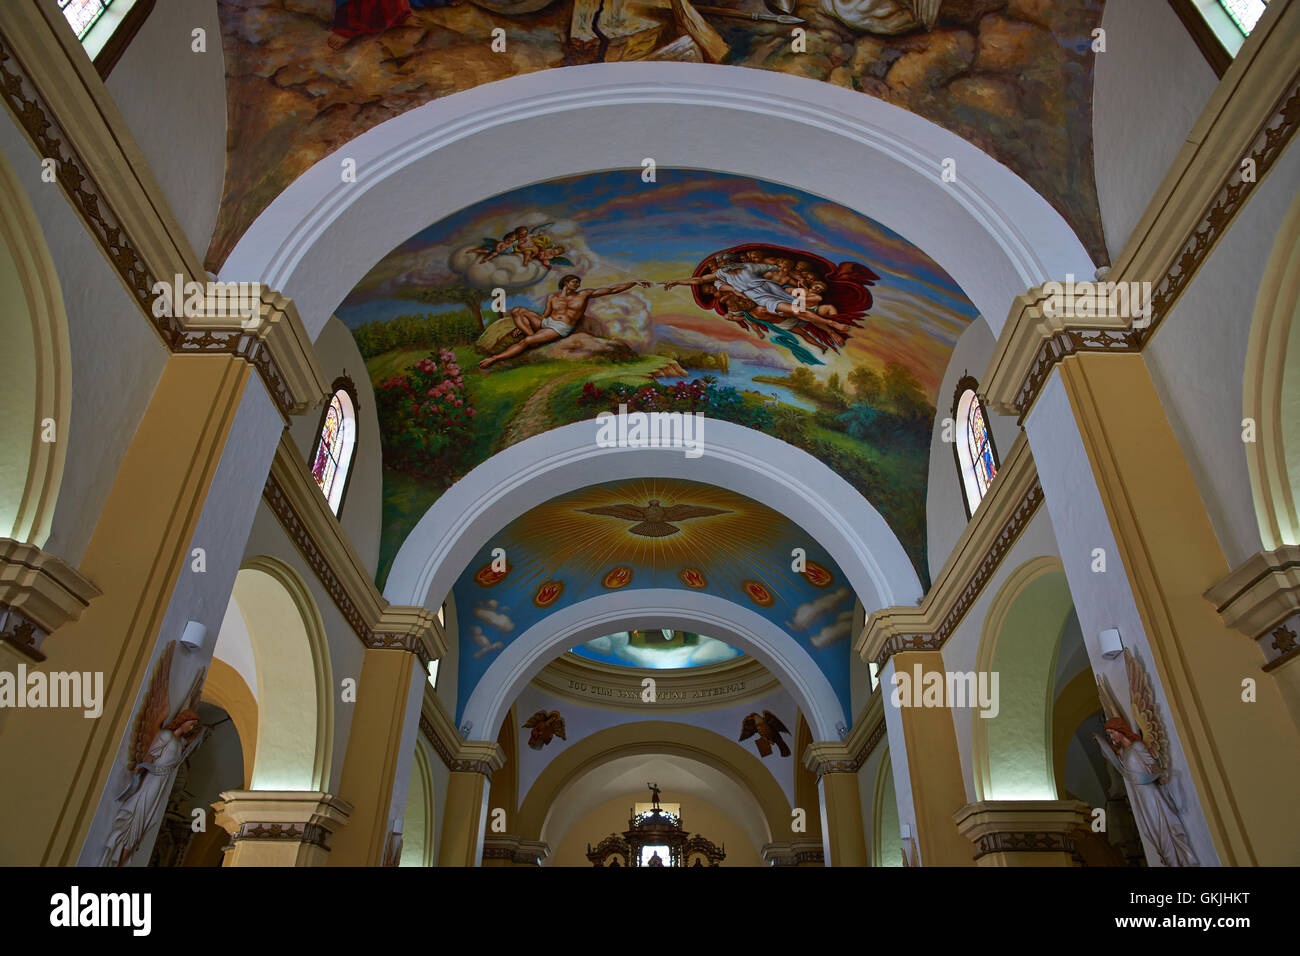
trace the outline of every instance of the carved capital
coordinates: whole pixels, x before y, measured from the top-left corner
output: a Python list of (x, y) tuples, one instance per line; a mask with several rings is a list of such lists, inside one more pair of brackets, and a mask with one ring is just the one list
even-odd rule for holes
[(45, 660), (45, 655), (39, 649), (45, 638), (65, 623), (76, 620), (91, 600), (101, 592), (67, 563), (35, 546), (6, 538), (0, 538), (0, 639), (33, 660)]
[(1272, 551), (1257, 552), (1204, 593), (1204, 597), (1214, 605), (1224, 623), (1257, 641), (1270, 669), (1300, 654), (1297, 648), (1295, 634), (1298, 625), (1293, 619), (1300, 614), (1300, 545), (1287, 545)]

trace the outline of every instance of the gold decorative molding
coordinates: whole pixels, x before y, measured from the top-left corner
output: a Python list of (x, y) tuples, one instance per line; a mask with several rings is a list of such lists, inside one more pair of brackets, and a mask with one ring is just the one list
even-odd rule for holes
[(505, 756), (500, 746), (494, 741), (462, 741), (453, 760), (447, 766), (452, 773), (476, 773), (490, 779), (493, 773), (504, 766)]
[(282, 435), (263, 492), (263, 498), (356, 635), (366, 647), (408, 650), (418, 656), (426, 670), (430, 662), (447, 655), (446, 640), (435, 613), (420, 607), (392, 606), (383, 598), (306, 467), (287, 430)]
[(1014, 301), (983, 380), (989, 407), (1001, 414), (1015, 414), (1022, 423), (1055, 365), (1077, 352), (1130, 352), (1143, 350), (1235, 217), (1289, 143), (1300, 121), (1300, 10), (1292, 3), (1260, 21), (1229, 68), (1104, 281), (1119, 284), (1151, 282), (1150, 314), (1143, 326), (1133, 326), (1128, 319), (1073, 318), (1043, 314), (1046, 296), (1040, 285)]
[(1287, 545), (1272, 551), (1256, 553), (1205, 592), (1204, 596), (1216, 609), (1224, 623), (1257, 641), (1270, 666), (1295, 653), (1294, 639), (1288, 640), (1285, 634), (1277, 634), (1290, 618), (1300, 613), (1300, 545)]
[(208, 276), (173, 213), (121, 114), (55, 6), (48, 4), (0, 4), (0, 94), (40, 158), (55, 160), (57, 181), (162, 343), (173, 353), (235, 354), (257, 369), (279, 411), (287, 418), (320, 404), (327, 385), (298, 314), (287, 299), (270, 290), (264, 291), (257, 323), (234, 316), (181, 317), (155, 314), (153, 288), (160, 281), (171, 284), (175, 276), (207, 286)]
[(588, 660), (566, 652), (546, 666), (531, 682), (534, 687), (553, 696), (598, 709), (622, 711), (640, 706), (644, 678), (655, 680), (656, 696), (654, 703), (644, 705), (649, 712), (689, 712), (746, 702), (779, 690), (780, 682), (757, 660), (749, 656), (699, 667), (669, 670), (617, 666)]
[(450, 768), (456, 757), (462, 740), (454, 725), (453, 719), (431, 687), (426, 683), (423, 702), (419, 722), (419, 730), (445, 765)]
[(1072, 834), (1087, 823), (1090, 807), (1079, 800), (1005, 801), (986, 800), (966, 805), (955, 812), (953, 818), (959, 832), (973, 842), (975, 849), (974, 860), (994, 855), (1002, 865), (1014, 864), (1017, 860), (1012, 855), (1026, 852), (1059, 854), (1061, 866), (1078, 861), (1077, 850)]
[(885, 735), (886, 729), (883, 706), (883, 696), (881, 689), (877, 687), (855, 720), (852, 729), (844, 741), (858, 770), (864, 766)]
[[(353, 812), (353, 805), (338, 797), (321, 791), (237, 791), (223, 791), (214, 806), (214, 821), (231, 835), (232, 848), (244, 843), (264, 843), (283, 844), (285, 851), (298, 854), (291, 858), (283, 850), (272, 850), (272, 855), (252, 856), (245, 865), (289, 864), (310, 865), (323, 863), (323, 854), (329, 852), (329, 836), (346, 825)], [(245, 847), (228, 851), (237, 859), (251, 848)], [(229, 857), (225, 865), (232, 865)]]
[(542, 861), (550, 855), (550, 846), (543, 841), (531, 841), (512, 834), (491, 834), (485, 836), (482, 857), (484, 861), (498, 860), (510, 865), (540, 866)]
[(0, 640), (34, 660), (41, 661), (46, 657), (39, 649), (43, 639), (67, 622), (77, 620), (90, 602), (101, 592), (67, 563), (35, 546), (8, 538), (0, 538)]
[(875, 663), (879, 672), (893, 654), (903, 651), (939, 651), (982, 592), (1008, 552), (1035, 515), (1044, 496), (1023, 430), (1006, 456), (987, 493), (928, 592), (917, 607), (896, 606), (879, 609), (868, 616), (866, 627), (854, 645), (863, 660)]
[(818, 778), (829, 773), (855, 773), (859, 768), (854, 752), (843, 741), (814, 741), (809, 743), (801, 757), (805, 767)]
[(766, 844), (761, 848), (760, 855), (766, 865), (773, 866), (824, 865), (824, 851), (820, 839), (793, 839), (787, 842)]

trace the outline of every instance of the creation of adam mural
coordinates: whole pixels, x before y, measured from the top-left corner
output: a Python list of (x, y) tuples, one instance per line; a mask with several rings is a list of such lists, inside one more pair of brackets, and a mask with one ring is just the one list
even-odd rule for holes
[[(1012, 169), (1063, 214), (1099, 264), (1107, 262), (1092, 166), (1093, 31), (1101, 20), (1103, 0), (720, 0), (708, 6), (690, 0), (218, 0), (229, 102), (227, 171), (219, 219), (206, 259), (215, 272), (259, 213), (306, 169), (359, 134), (416, 106), (489, 82), (548, 68), (597, 62), (652, 60), (709, 62), (772, 70), (835, 84), (910, 110), (960, 135)], [(806, 47), (796, 50), (792, 29), (803, 29)]]
[(950, 277), (920, 250), (868, 218), (799, 190), (738, 176), (661, 168), (656, 185), (643, 184), (636, 172), (590, 174), (518, 189), (467, 208), (417, 234), (378, 263), (337, 310), (358, 344), (375, 388), (383, 444), (384, 504), (379, 573), (381, 587), (401, 542), (444, 490), (494, 453), (549, 429), (614, 411), (698, 413), (763, 431), (817, 457), (849, 482), (880, 512), (901, 541), (923, 582), (927, 582), (925, 516), (929, 448), (937, 392), (953, 346), (977, 312)]
[[(452, 589), (459, 622), (458, 720), (475, 686), (501, 652), (514, 639), (558, 609), (619, 590), (649, 588), (704, 592), (730, 600), (766, 617), (803, 647), (829, 680), (846, 713), (850, 713), (850, 635), (855, 597), (842, 571), (824, 550), (787, 517), (738, 493), (710, 485), (676, 479), (636, 479), (579, 489), (538, 506), (511, 522), (478, 552)], [(723, 642), (684, 633), (656, 631), (604, 636), (575, 651), (585, 657), (640, 666), (665, 650), (628, 654), (626, 645), (684, 647), (676, 666), (689, 666), (690, 648), (703, 653), (696, 664), (732, 659), (740, 653)], [(790, 557), (794, 548), (806, 549), (803, 570), (795, 571)]]

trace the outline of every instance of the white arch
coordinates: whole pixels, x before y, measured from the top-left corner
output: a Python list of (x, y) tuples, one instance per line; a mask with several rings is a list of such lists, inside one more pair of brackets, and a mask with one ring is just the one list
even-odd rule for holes
[[(293, 298), (312, 338), (370, 267), (403, 241), (443, 217), (493, 195), (544, 180), (603, 170), (629, 169), (629, 189), (652, 188), (640, 183), (641, 159), (651, 155), (660, 166), (730, 171), (799, 188), (872, 217), (919, 246), (952, 275), (998, 335), (1014, 296), (1048, 279), (1091, 274), (1092, 262), (1080, 241), (1057, 211), (1009, 169), (965, 140), (935, 123), (871, 96), (783, 73), (704, 64), (642, 62), (588, 65), (546, 70), (487, 84), (425, 104), (368, 130), (310, 168), (278, 196), (248, 228), (222, 267), (222, 279), (259, 280)], [(340, 174), (343, 159), (356, 160), (357, 182), (344, 183)], [(956, 181), (945, 184), (939, 173), (948, 159), (955, 163)], [(777, 143), (798, 143), (798, 162), (791, 162), (789, 150)], [(545, 149), (519, 149), (520, 143), (546, 143)]]
[(4, 341), (0, 354), (0, 443), (0, 536), (43, 547), (49, 535), (65, 465), (71, 410), (71, 358), (67, 317), (57, 272), (38, 220), (7, 158), (0, 152), (0, 341)]
[(923, 592), (912, 562), (882, 516), (846, 481), (813, 456), (766, 434), (728, 422), (708, 420), (703, 431), (704, 456), (690, 460), (681, 449), (599, 448), (595, 441), (598, 425), (594, 419), (553, 429), (513, 445), (482, 463), (444, 493), (424, 515), (398, 551), (383, 592), (389, 603), (436, 607), (484, 542), (515, 518), (558, 495), (594, 484), (631, 478), (677, 478), (719, 485), (758, 501), (789, 517), (836, 560), (869, 612), (881, 607), (915, 603)]
[(510, 705), (536, 673), (562, 651), (601, 635), (634, 628), (670, 628), (708, 634), (750, 653), (779, 678), (806, 717), (816, 740), (836, 740), (838, 723), (848, 724), (830, 682), (803, 647), (769, 619), (746, 607), (704, 592), (669, 589), (632, 589), (602, 595), (561, 608), (516, 637), (498, 655), (479, 681), (467, 702), (461, 722), (470, 724), (469, 736), (480, 737), (499, 725)]

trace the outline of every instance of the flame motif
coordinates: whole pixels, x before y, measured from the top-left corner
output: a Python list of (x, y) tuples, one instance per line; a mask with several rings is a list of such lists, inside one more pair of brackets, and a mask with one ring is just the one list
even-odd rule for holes
[(507, 559), (505, 570), (501, 571), (497, 571), (493, 569), (493, 562), (489, 562), (481, 567), (474, 575), (474, 580), (480, 587), (490, 587), (498, 583), (508, 575), (511, 567)]
[(564, 588), (564, 582), (557, 580), (550, 580), (540, 586), (533, 598), (533, 603), (540, 608), (548, 607), (555, 603), (563, 592)]
[(808, 559), (805, 564), (805, 570), (800, 572), (809, 583), (820, 588), (828, 586), (833, 580), (833, 575), (824, 567)]
[(771, 592), (761, 583), (753, 580), (746, 580), (743, 585), (745, 592), (754, 603), (763, 607), (768, 607), (772, 606), (774, 602), (774, 598)]
[(683, 584), (690, 588), (697, 589), (703, 589), (707, 587), (707, 578), (700, 569), (692, 567), (683, 568), (679, 573), (679, 578)]
[(631, 568), (624, 565), (620, 565), (610, 570), (604, 577), (602, 583), (605, 588), (610, 589), (619, 589), (627, 585), (632, 580), (633, 572)]

